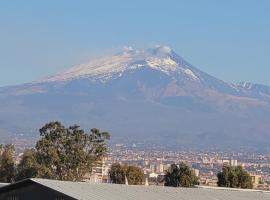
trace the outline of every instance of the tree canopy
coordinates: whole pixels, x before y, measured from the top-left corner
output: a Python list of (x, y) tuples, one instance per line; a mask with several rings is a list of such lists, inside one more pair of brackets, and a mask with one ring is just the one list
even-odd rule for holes
[(164, 179), (165, 181), (165, 186), (178, 187), (191, 187), (198, 184), (198, 177), (197, 177), (192, 169), (184, 163), (182, 162), (177, 166), (176, 164), (172, 164), (168, 170), (166, 174)]
[(240, 166), (234, 167), (226, 165), (224, 167), (223, 165), (222, 171), (217, 174), (218, 180), (218, 186), (221, 187), (240, 188), (249, 189), (253, 188), (252, 180), (250, 175)]
[(2, 146), (1, 144), (0, 149), (0, 181), (3, 182), (9, 183), (14, 181), (15, 174), (15, 170), (14, 153), (14, 146), (9, 144), (9, 145)]
[(127, 177), (128, 184), (133, 185), (140, 185), (143, 183), (144, 179), (144, 174), (141, 168), (134, 166), (121, 165), (117, 163), (112, 165), (110, 170), (109, 172), (109, 176), (112, 183), (119, 184), (125, 184), (125, 180)]
[(37, 177), (38, 175), (39, 167), (40, 169), (38, 162), (37, 164), (36, 155), (35, 149), (26, 149), (23, 154), (19, 164), (18, 163), (17, 169), (16, 180), (20, 180), (28, 178)]
[(67, 128), (59, 122), (50, 122), (40, 129), (40, 133), (41, 139), (36, 144), (35, 148), (24, 152), (22, 159), (18, 166), (18, 171), (17, 178), (18, 180), (26, 178), (35, 177), (71, 181), (81, 181), (86, 173), (91, 172), (92, 167), (95, 162), (100, 161), (107, 151), (107, 142), (110, 138), (109, 132), (102, 132), (98, 129), (91, 129), (91, 133), (85, 133), (78, 125), (71, 126)]

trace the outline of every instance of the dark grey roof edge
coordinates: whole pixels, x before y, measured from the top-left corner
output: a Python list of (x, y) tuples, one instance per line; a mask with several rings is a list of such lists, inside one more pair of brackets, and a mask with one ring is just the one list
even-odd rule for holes
[[(34, 178), (28, 178), (30, 179), (25, 179), (14, 183), (8, 184), (6, 184), (2, 187), (0, 187), (0, 193), (12, 190), (13, 189), (28, 185), (35, 184), (39, 185), (43, 187), (48, 188), (52, 190), (53, 190), (57, 191), (54, 188), (48, 187), (47, 186), (40, 183), (40, 182), (37, 181), (36, 182)], [(67, 195), (68, 194), (64, 194), (58, 191), (56, 192), (58, 192), (64, 196), (69, 197), (75, 200), (76, 200), (76, 199), (72, 197)]]
[(26, 179), (13, 183), (5, 185), (2, 187), (0, 187), (0, 193), (6, 191), (11, 190), (18, 187), (27, 185), (32, 183), (34, 182), (30, 179)]

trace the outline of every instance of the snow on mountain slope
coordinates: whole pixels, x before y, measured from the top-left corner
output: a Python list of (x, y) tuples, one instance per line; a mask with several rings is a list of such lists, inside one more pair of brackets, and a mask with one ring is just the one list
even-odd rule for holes
[(140, 50), (136, 50), (130, 47), (115, 55), (93, 60), (85, 64), (74, 66), (70, 69), (64, 72), (54, 76), (52, 76), (41, 81), (41, 83), (62, 82), (66, 82), (71, 80), (86, 79), (95, 82), (108, 83), (109, 81), (117, 79), (130, 72), (134, 72), (143, 69), (150, 69), (164, 74), (171, 80), (178, 81), (178, 84), (183, 85), (197, 85), (198, 91), (200, 87), (212, 89), (224, 93), (236, 95), (238, 92), (238, 88), (233, 84), (225, 82), (199, 70), (190, 64), (168, 47), (164, 46), (155, 46), (157, 47)]
[(260, 97), (266, 100), (270, 101), (270, 87), (265, 85), (259, 84), (255, 84), (248, 82), (242, 82), (238, 84), (237, 85), (238, 89), (245, 94), (251, 96), (256, 97)]
[[(138, 73), (143, 70), (145, 71), (150, 70), (163, 74), (162, 77), (177, 82), (177, 89), (169, 88), (170, 93), (177, 94), (182, 93), (190, 95), (204, 96), (210, 93), (212, 95), (217, 92), (223, 94), (239, 96), (246, 96), (254, 98), (261, 97), (265, 100), (270, 101), (270, 96), (269, 87), (255, 84), (248, 83), (234, 84), (225, 82), (206, 73), (193, 66), (167, 46), (158, 46), (148, 49), (138, 50), (128, 47), (124, 48), (122, 52), (114, 55), (92, 60), (87, 63), (74, 66), (66, 71), (34, 83), (33, 87), (29, 88), (30, 87), (23, 88), (23, 93), (33, 93), (33, 88), (38, 88), (40, 92), (45, 90), (38, 85), (36, 87), (35, 83), (41, 83), (45, 88), (47, 83), (54, 84), (58, 82), (67, 83), (74, 80), (86, 80), (94, 83), (95, 82), (110, 84), (110, 81), (121, 78), (125, 75), (132, 73)], [(155, 78), (150, 73), (148, 80), (152, 77), (157, 85), (159, 84), (159, 78)], [(22, 92), (20, 88), (15, 87), (16, 91), (12, 93), (21, 94)], [(145, 74), (141, 76), (149, 76)]]
[(153, 69), (158, 70), (168, 75), (176, 74), (183, 75), (192, 80), (196, 81), (200, 81), (200, 75), (197, 70), (193, 71), (194, 69), (185, 61), (174, 53), (169, 47), (164, 47), (158, 46), (152, 49), (142, 50), (135, 50), (131, 48), (127, 48), (122, 52), (116, 55), (111, 56), (98, 59), (91, 61), (88, 63), (75, 66), (68, 70), (63, 73), (47, 78), (41, 82), (65, 81), (73, 79), (84, 78), (89, 78), (93, 80), (99, 80), (105, 82), (110, 79), (114, 77), (119, 77), (122, 73), (126, 71), (138, 69), (144, 67), (148, 67)]

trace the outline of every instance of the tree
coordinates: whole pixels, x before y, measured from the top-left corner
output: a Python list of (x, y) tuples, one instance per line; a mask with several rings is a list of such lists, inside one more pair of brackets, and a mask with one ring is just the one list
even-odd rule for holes
[(176, 164), (172, 164), (165, 176), (165, 186), (178, 187), (191, 187), (198, 184), (198, 176), (197, 178), (193, 170), (188, 167), (187, 165), (181, 162), (178, 167)]
[(18, 180), (26, 178), (35, 177), (54, 179), (58, 180), (81, 181), (86, 173), (90, 173), (94, 163), (101, 160), (105, 155), (107, 151), (107, 140), (111, 139), (109, 133), (101, 132), (97, 129), (92, 129), (90, 134), (86, 133), (77, 125), (66, 128), (59, 122), (50, 122), (40, 129), (40, 134), (41, 138), (37, 143), (34, 149), (25, 151), (21, 161), (18, 166), (18, 171), (17, 178)]
[(134, 166), (129, 166), (126, 168), (126, 172), (128, 183), (131, 185), (141, 185), (144, 180), (144, 174), (141, 168)]
[(125, 184), (125, 179), (126, 173), (124, 169), (121, 165), (117, 163), (118, 164), (112, 164), (111, 168), (109, 172), (109, 176), (112, 183), (117, 184)]
[(222, 171), (217, 174), (218, 179), (218, 183), (217, 183), (219, 187), (242, 188), (247, 189), (249, 188), (250, 190), (253, 186), (251, 176), (240, 166), (234, 167), (226, 165), (224, 165), (222, 169)]
[(127, 178), (129, 184), (132, 185), (141, 185), (144, 179), (144, 174), (141, 168), (133, 166), (122, 165), (118, 164), (113, 164), (109, 172), (110, 179), (112, 183), (119, 184), (125, 184), (125, 178)]
[(17, 180), (21, 180), (34, 177), (37, 177), (38, 175), (39, 166), (36, 159), (36, 154), (35, 149), (26, 149), (24, 152), (20, 162), (17, 167), (16, 181)]
[(9, 144), (4, 146), (1, 145), (0, 154), (0, 181), (9, 183), (14, 181), (15, 171), (14, 153), (14, 146)]

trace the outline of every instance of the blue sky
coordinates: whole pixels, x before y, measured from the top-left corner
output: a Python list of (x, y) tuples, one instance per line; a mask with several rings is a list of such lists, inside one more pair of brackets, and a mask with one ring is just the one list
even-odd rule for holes
[(123, 46), (145, 47), (157, 44), (169, 46), (191, 63), (202, 70), (226, 81), (237, 82), (241, 80), (262, 83), (270, 85), (270, 62), (269, 58), (270, 48), (270, 1), (266, 0), (181, 0), (147, 0), (138, 0), (134, 1), (122, 0), (107, 1), (55, 0), (38, 1), (34, 0), (23, 1), (19, 0), (1, 0), (0, 6), (0, 86), (23, 83), (39, 79), (66, 69), (72, 65), (83, 62), (94, 56), (108, 53), (119, 49)]

